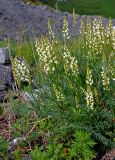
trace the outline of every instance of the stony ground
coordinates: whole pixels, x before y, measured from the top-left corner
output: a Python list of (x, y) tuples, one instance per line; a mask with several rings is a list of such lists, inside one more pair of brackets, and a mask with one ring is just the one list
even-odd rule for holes
[[(55, 30), (59, 30), (62, 28), (63, 16), (66, 15), (68, 16), (71, 33), (72, 35), (72, 16), (67, 13), (62, 13), (58, 11), (54, 11), (54, 10), (46, 6), (35, 6), (27, 4), (25, 4), (20, 0), (0, 0), (0, 40), (2, 40), (4, 38), (11, 37), (15, 35), (17, 38), (18, 39), (20, 31), (19, 27), (20, 28), (24, 27), (23, 28), (24, 33), (28, 35), (31, 34), (32, 29), (35, 33), (35, 35), (40, 36), (42, 33), (43, 35), (47, 33), (47, 22), (48, 18), (53, 18), (51, 19), (55, 20)], [(77, 30), (79, 30), (80, 22), (81, 19), (86, 19), (86, 16), (78, 16), (77, 25)], [(108, 20), (106, 18), (102, 17), (102, 19), (104, 26), (105, 26)], [(96, 16), (91, 16), (92, 21)], [(113, 19), (113, 23), (115, 26), (115, 19)]]

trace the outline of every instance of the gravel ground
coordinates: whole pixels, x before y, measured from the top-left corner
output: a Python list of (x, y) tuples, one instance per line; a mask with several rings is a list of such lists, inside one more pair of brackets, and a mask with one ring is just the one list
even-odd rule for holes
[[(45, 35), (47, 32), (47, 24), (48, 18), (50, 18), (54, 21), (55, 25), (55, 29), (53, 30), (60, 30), (62, 29), (63, 17), (65, 14), (68, 18), (69, 22), (69, 26), (71, 35), (73, 34), (72, 29), (72, 16), (68, 13), (67, 12), (63, 13), (58, 11), (56, 11), (46, 6), (41, 6), (43, 5), (37, 6), (26, 4), (25, 4), (20, 0), (0, 0), (0, 40), (2, 40), (5, 38), (10, 37), (10, 38), (14, 36), (18, 39), (19, 37), (20, 29), (18, 29), (23, 27), (24, 34), (29, 35), (32, 33), (32, 29), (33, 30), (36, 36), (40, 37), (41, 34)], [(86, 19), (86, 16), (78, 16), (77, 21), (77, 26), (76, 28), (79, 34), (79, 28), (81, 19)], [(105, 26), (107, 23), (108, 21), (109, 20), (103, 17), (102, 16), (103, 25)], [(91, 16), (91, 20), (92, 20), (98, 16)], [(115, 19), (113, 19), (113, 23), (115, 26)]]

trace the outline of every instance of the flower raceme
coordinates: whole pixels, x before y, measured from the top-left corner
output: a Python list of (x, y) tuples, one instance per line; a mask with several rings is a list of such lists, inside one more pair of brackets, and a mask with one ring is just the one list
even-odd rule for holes
[(70, 39), (69, 31), (67, 18), (65, 17), (64, 16), (63, 24), (63, 28), (62, 32), (63, 34), (64, 40), (66, 40)]
[(67, 47), (66, 43), (64, 46), (64, 51), (62, 55), (63, 55), (64, 63), (64, 69), (66, 74), (70, 74), (74, 76), (77, 76), (78, 72), (78, 63), (76, 58), (72, 56), (68, 48)]
[(14, 77), (14, 78), (18, 84), (19, 86), (21, 82), (29, 82), (27, 83), (31, 84), (31, 78), (29, 68), (27, 64), (23, 59), (20, 59), (16, 57), (12, 60), (12, 69)]
[(93, 95), (92, 88), (93, 83), (92, 72), (89, 68), (90, 67), (87, 67), (87, 71), (86, 82), (87, 91), (85, 92), (86, 94), (86, 99), (85, 97), (87, 106), (88, 107), (92, 109), (93, 109), (94, 103)]
[(55, 71), (55, 69), (54, 64), (58, 64), (57, 63), (56, 57), (53, 50), (52, 45), (48, 39), (46, 36), (46, 38), (42, 37), (40, 41), (37, 41), (36, 39), (36, 50), (39, 56), (41, 66), (45, 74), (47, 75), (53, 71)]

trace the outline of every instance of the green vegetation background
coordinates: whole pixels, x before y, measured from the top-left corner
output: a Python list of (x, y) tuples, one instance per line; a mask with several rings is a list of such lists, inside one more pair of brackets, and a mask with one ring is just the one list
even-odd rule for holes
[[(75, 11), (76, 9), (76, 13), (83, 15), (85, 14), (86, 15), (100, 15), (104, 16), (108, 18), (110, 17), (115, 18), (115, 0), (67, 0), (67, 2), (60, 2), (62, 1), (58, 2), (57, 0), (47, 0), (46, 3), (51, 6), (57, 9), (57, 8), (62, 11), (67, 11), (72, 12), (74, 7)], [(30, 1), (36, 4), (37, 4), (38, 0), (23, 0), (26, 1)]]

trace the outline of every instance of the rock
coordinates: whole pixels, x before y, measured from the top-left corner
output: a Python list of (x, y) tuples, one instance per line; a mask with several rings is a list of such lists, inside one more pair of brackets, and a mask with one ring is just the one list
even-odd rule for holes
[(25, 140), (26, 139), (18, 137), (14, 139), (10, 142), (8, 150), (9, 152), (13, 152), (19, 143)]
[(83, 15), (82, 18), (83, 19), (87, 17), (86, 15)]
[[(46, 35), (48, 30), (47, 26), (48, 18), (51, 18), (54, 22), (55, 25), (53, 25), (55, 34), (57, 34), (57, 28), (60, 32), (62, 30), (63, 18), (64, 15), (66, 15), (68, 20), (69, 20), (69, 25), (70, 33), (71, 35), (75, 34), (72, 32), (72, 15), (68, 13), (68, 15), (66, 12), (66, 14), (62, 12), (54, 10), (50, 7), (49, 6), (45, 7), (42, 5), (36, 5), (36, 6), (24, 4), (22, 0), (1, 0), (0, 5), (0, 40), (2, 40), (8, 38), (8, 37), (11, 38), (16, 37), (14, 38), (19, 39), (20, 29), (20, 21), (21, 23), (23, 28), (23, 32), (27, 37), (31, 35), (32, 34), (33, 36), (33, 30), (35, 35), (35, 36), (39, 38), (42, 35)], [(85, 16), (78, 16), (77, 19), (77, 23), (76, 28), (78, 35), (79, 33), (80, 23), (81, 19), (86, 19)], [(103, 22), (104, 28), (108, 22), (108, 20), (107, 18), (101, 17)], [(90, 16), (91, 18), (91, 20), (98, 17), (99, 16)], [(113, 23), (114, 26), (115, 24), (115, 19), (112, 19)]]
[(1, 65), (0, 63), (0, 89), (2, 85), (3, 86), (10, 87), (11, 89), (13, 82), (13, 78), (11, 64), (7, 65)]
[(8, 51), (8, 48), (0, 48), (0, 64), (10, 64), (10, 59)]
[(13, 86), (13, 82), (14, 84), (12, 73), (11, 64), (9, 65), (5, 66), (7, 65), (0, 65), (0, 101), (2, 102), (7, 94), (8, 89), (12, 88)]
[(115, 160), (115, 148), (111, 150), (106, 153), (101, 159), (102, 160)]
[(3, 101), (5, 98), (7, 92), (4, 90), (0, 90), (0, 102), (4, 102)]
[(22, 96), (26, 102), (35, 102), (36, 99), (37, 101), (38, 97), (40, 91), (37, 89), (33, 89), (32, 93), (28, 92), (24, 92), (23, 91)]
[(12, 70), (11, 64), (9, 56), (8, 48), (0, 48), (0, 102), (2, 102), (7, 94), (7, 91), (11, 88), (12, 88), (14, 83), (13, 79)]
[[(12, 59), (12, 65), (11, 63), (9, 54), (8, 49), (9, 48), (0, 48), (0, 102), (3, 102), (5, 97), (6, 97), (7, 94), (9, 89), (11, 89), (13, 90), (15, 86), (14, 85), (14, 78), (17, 83), (18, 87), (23, 87), (27, 86), (31, 84), (34, 89), (35, 84), (34, 86), (34, 81), (30, 74), (30, 71), (28, 65), (24, 59), (15, 57), (16, 58)], [(29, 98), (32, 99), (32, 97), (30, 97), (29, 93), (26, 93), (26, 98), (29, 99)], [(12, 55), (12, 52), (11, 53)]]

